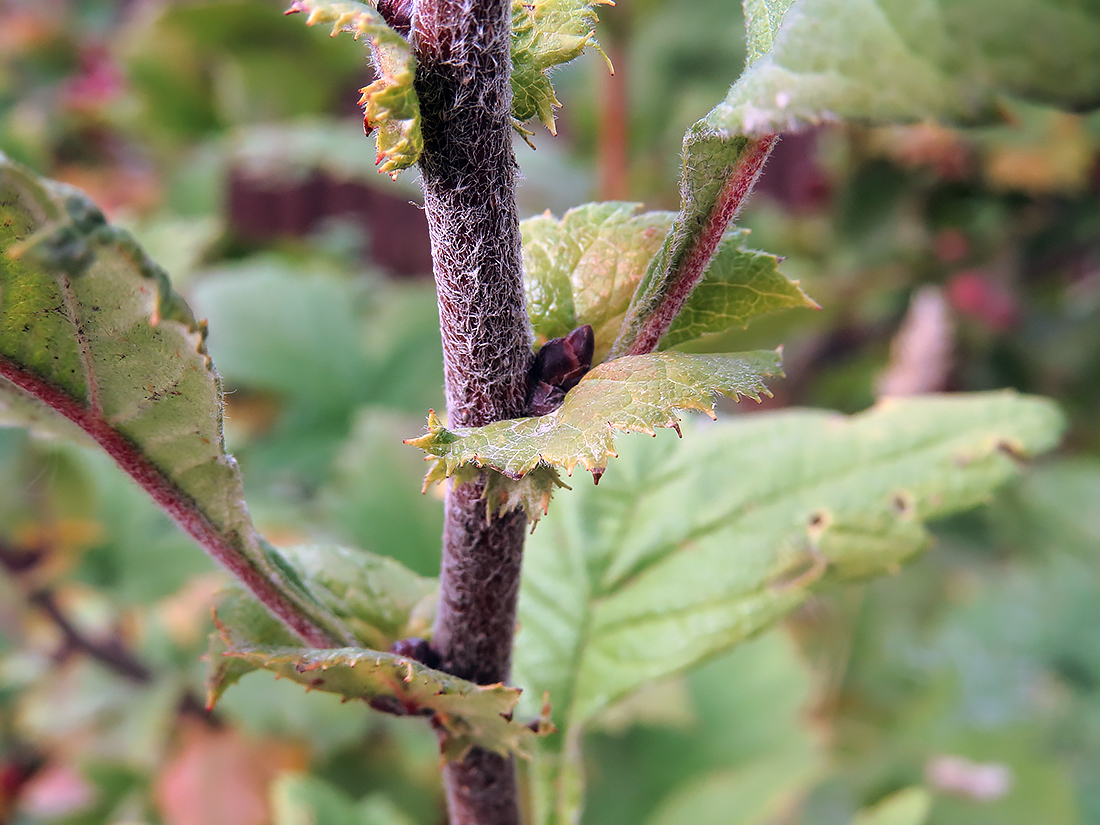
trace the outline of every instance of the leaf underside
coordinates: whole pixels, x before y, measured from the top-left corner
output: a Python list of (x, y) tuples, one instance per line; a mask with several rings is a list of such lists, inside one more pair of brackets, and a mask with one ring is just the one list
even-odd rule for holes
[[(559, 220), (547, 213), (521, 222), (527, 306), (538, 344), (565, 335), (582, 324), (592, 325), (595, 341), (594, 364), (603, 361), (618, 333), (635, 290), (672, 226), (675, 212), (640, 212), (641, 204), (617, 202), (589, 203), (569, 210)], [(663, 350), (709, 334), (746, 326), (750, 319), (782, 308), (817, 306), (799, 287), (778, 271), (779, 261), (776, 256), (744, 248), (747, 231), (729, 231), (704, 277), (661, 342)]]
[(364, 108), (364, 124), (366, 129), (377, 133), (377, 164), (379, 172), (395, 176), (398, 171), (414, 166), (423, 150), (423, 141), (419, 103), (414, 87), (415, 59), (408, 41), (388, 25), (374, 7), (354, 0), (331, 2), (324, 0), (294, 0), (286, 13), (305, 12), (307, 25), (332, 25), (332, 37), (343, 31), (351, 33), (356, 39), (365, 38), (370, 46), (372, 63), (377, 79), (362, 89), (360, 103)]
[(0, 154), (0, 372), (0, 425), (45, 427), (56, 434), (74, 435), (78, 419), (84, 432), (74, 440), (88, 443), (87, 433), (108, 450), (107, 441), (120, 446), (129, 458), (112, 455), (149, 491), (160, 490), (159, 503), (178, 519), (186, 518), (194, 531), (215, 534), (227, 557), (241, 558), (257, 577), (279, 583), (286, 596), (334, 638), (351, 638), (350, 632), (318, 603), (296, 577), (289, 574), (277, 552), (256, 533), (246, 508), (238, 465), (225, 451), (222, 436), (222, 397), (220, 381), (205, 350), (205, 329), (196, 323), (186, 303), (172, 290), (165, 273), (145, 255), (129, 233), (110, 226), (92, 203), (76, 189), (40, 179)]
[(745, 5), (749, 65), (722, 102), (689, 129), (684, 138), (680, 181), (681, 208), (662, 248), (654, 257), (629, 313), (631, 324), (622, 351), (628, 350), (629, 334), (661, 300), (734, 182), (746, 175), (757, 155), (767, 153), (771, 135), (824, 122), (858, 120), (875, 125), (930, 120), (967, 124), (1000, 119), (999, 102), (1005, 95), (1082, 111), (1100, 106), (1100, 7), (1090, 0), (1064, 2), (1024, 0), (973, 0), (949, 3), (903, 0), (750, 0)]
[[(556, 473), (553, 468), (563, 467), (570, 476), (578, 463), (599, 478), (611, 457), (615, 457), (614, 441), (617, 431), (653, 434), (657, 428), (678, 428), (677, 410), (695, 410), (714, 417), (714, 393), (733, 397), (744, 396), (759, 401), (761, 395), (770, 395), (762, 379), (781, 375), (779, 352), (764, 351), (725, 355), (692, 355), (680, 353), (657, 353), (616, 359), (596, 366), (566, 395), (564, 403), (555, 411), (543, 416), (502, 421), (482, 427), (446, 429), (432, 413), (427, 434), (405, 442), (426, 451), (433, 464), (425, 479), (425, 485), (485, 467), (518, 481), (533, 471)], [(533, 520), (546, 511), (545, 507), (527, 512)]]
[(1062, 427), (1062, 416), (1050, 401), (1004, 393), (888, 401), (851, 419), (823, 411), (796, 411), (749, 417), (687, 431), (683, 440), (632, 440), (601, 487), (578, 489), (559, 504), (527, 543), (516, 653), (516, 678), (534, 697), (549, 690), (559, 734), (544, 740), (539, 759), (540, 825), (574, 822), (583, 782), (580, 746), (583, 727), (606, 707), (647, 683), (681, 672), (773, 625), (825, 583), (889, 573), (930, 543), (924, 522), (978, 505), (1019, 470), (1019, 459), (1051, 448)]

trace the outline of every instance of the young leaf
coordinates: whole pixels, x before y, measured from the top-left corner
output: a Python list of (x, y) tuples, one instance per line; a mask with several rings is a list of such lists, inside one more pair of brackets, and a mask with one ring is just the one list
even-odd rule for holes
[[(633, 293), (676, 218), (673, 212), (639, 212), (641, 204), (608, 202), (587, 204), (568, 210), (559, 221), (547, 213), (521, 222), (528, 308), (538, 344), (567, 334), (579, 325), (591, 324), (595, 340), (594, 364), (605, 358), (621, 326)], [(697, 292), (692, 296), (659, 348), (668, 348), (706, 334), (744, 326), (755, 316), (787, 307), (817, 307), (798, 287), (779, 272), (777, 257), (744, 248), (747, 231), (727, 233)]]
[(718, 392), (733, 398), (743, 395), (758, 401), (761, 394), (769, 394), (762, 379), (781, 375), (779, 352), (762, 351), (732, 355), (691, 355), (679, 353), (657, 353), (608, 361), (589, 371), (556, 411), (543, 416), (502, 421), (479, 428), (446, 429), (433, 414), (429, 418), (429, 433), (405, 442), (422, 449), (435, 459), (425, 483), (447, 479), (466, 467), (489, 468), (517, 480), (541, 465), (561, 466), (571, 475), (578, 462), (598, 478), (614, 453), (615, 431), (654, 433), (655, 428), (679, 428), (675, 410), (696, 410), (714, 417), (713, 395)]
[(550, 70), (579, 56), (588, 45), (592, 45), (603, 54), (593, 31), (597, 18), (594, 6), (613, 5), (613, 0), (512, 0), (512, 69), (511, 82), (513, 94), (512, 113), (517, 123), (523, 123), (536, 116), (552, 134), (556, 134), (553, 108), (560, 107), (549, 78)]
[(888, 401), (852, 419), (813, 410), (746, 418), (685, 433), (684, 444), (661, 440), (632, 442), (603, 486), (574, 491), (527, 543), (516, 655), (516, 679), (536, 697), (549, 690), (560, 735), (547, 738), (539, 760), (543, 792), (559, 806), (536, 820), (542, 825), (571, 822), (582, 793), (580, 750), (584, 725), (605, 707), (647, 682), (682, 671), (776, 623), (823, 583), (890, 572), (929, 543), (923, 522), (977, 505), (1018, 470), (1018, 458), (1051, 448), (1062, 426), (1062, 417), (1049, 401), (1009, 393)]
[(368, 134), (377, 129), (377, 161), (379, 171), (394, 176), (401, 170), (414, 165), (423, 149), (419, 102), (414, 89), (415, 59), (408, 41), (388, 25), (375, 8), (355, 0), (294, 0), (286, 14), (307, 12), (306, 25), (332, 24), (332, 37), (342, 31), (352, 33), (355, 38), (366, 37), (370, 45), (372, 62), (377, 78), (374, 82), (360, 90), (362, 96), (359, 102), (364, 106), (364, 126)]
[(0, 154), (0, 331), (0, 398), (17, 399), (6, 407), (8, 415), (28, 413), (28, 425), (56, 412), (104, 449), (179, 525), (303, 637), (318, 645), (352, 639), (350, 632), (310, 594), (273, 548), (256, 533), (245, 506), (238, 466), (223, 450), (221, 385), (204, 347), (205, 332), (163, 273), (126, 232), (109, 226), (100, 211), (76, 189), (41, 180)]
[(471, 747), (480, 746), (502, 754), (527, 754), (537, 733), (530, 727), (512, 718), (521, 690), (501, 684), (482, 686), (431, 669), (417, 661), (399, 655), (355, 647), (317, 650), (283, 644), (278, 626), (236, 596), (224, 604), (233, 624), (226, 624), (220, 611), (217, 616), (218, 630), (208, 650), (208, 704), (213, 705), (227, 687), (252, 670), (263, 668), (305, 686), (309, 690), (319, 690), (369, 702), (374, 707), (397, 715), (432, 716), (443, 735), (441, 748), (446, 759), (461, 759)]

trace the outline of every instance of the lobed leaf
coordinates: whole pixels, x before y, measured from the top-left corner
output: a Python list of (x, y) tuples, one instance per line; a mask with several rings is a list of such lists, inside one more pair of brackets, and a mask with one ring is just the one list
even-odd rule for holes
[(359, 102), (364, 108), (364, 125), (367, 132), (377, 131), (377, 161), (379, 171), (395, 177), (398, 171), (414, 165), (423, 149), (419, 102), (414, 88), (415, 58), (407, 40), (389, 26), (374, 7), (354, 0), (294, 0), (286, 13), (307, 12), (306, 25), (332, 24), (332, 37), (342, 31), (351, 33), (357, 39), (364, 36), (370, 43), (372, 64), (378, 79), (360, 90), (362, 96)]
[(527, 544), (516, 653), (516, 680), (537, 696), (549, 690), (559, 734), (546, 739), (538, 757), (540, 824), (573, 822), (584, 789), (581, 748), (583, 728), (607, 706), (649, 682), (683, 671), (775, 624), (825, 583), (889, 573), (929, 544), (923, 522), (978, 505), (1019, 470), (1019, 459), (1052, 447), (1062, 427), (1062, 417), (1052, 402), (1006, 393), (891, 400), (851, 419), (816, 410), (748, 417), (687, 432), (682, 445), (666, 439), (633, 442), (603, 485), (574, 491)]
[(512, 0), (512, 70), (511, 81), (513, 96), (512, 113), (517, 123), (523, 123), (536, 116), (552, 134), (556, 134), (554, 109), (561, 106), (555, 96), (549, 75), (550, 70), (581, 55), (589, 44), (604, 54), (595, 38), (594, 26), (597, 21), (595, 6), (614, 4), (613, 0)]
[(216, 614), (218, 633), (212, 636), (208, 652), (208, 703), (212, 706), (230, 685), (252, 670), (264, 669), (303, 685), (308, 690), (319, 690), (369, 702), (373, 707), (398, 715), (431, 716), (441, 734), (441, 749), (445, 758), (461, 760), (471, 747), (478, 746), (503, 754), (527, 755), (537, 734), (533, 728), (512, 718), (522, 690), (501, 684), (481, 686), (426, 667), (416, 660), (394, 654), (356, 647), (317, 650), (285, 643), (285, 631), (242, 594), (229, 594)]
[[(759, 401), (761, 394), (769, 394), (762, 379), (780, 375), (780, 353), (764, 351), (729, 355), (691, 355), (680, 353), (660, 353), (616, 359), (593, 368), (567, 395), (561, 407), (547, 415), (501, 421), (483, 427), (446, 429), (433, 414), (429, 415), (429, 433), (405, 442), (426, 451), (434, 464), (426, 476), (425, 485), (477, 468), (490, 468), (512, 479), (521, 479), (540, 467), (562, 467), (571, 475), (578, 463), (599, 478), (613, 456), (615, 431), (641, 432), (653, 435), (656, 428), (678, 428), (677, 410), (696, 410), (714, 417), (714, 393), (721, 393), (733, 398), (744, 396)], [(528, 516), (536, 520), (540, 512), (528, 510)]]
[(245, 505), (239, 468), (222, 444), (222, 388), (205, 349), (205, 328), (196, 322), (184, 300), (172, 290), (165, 272), (147, 257), (128, 232), (109, 226), (101, 212), (76, 189), (38, 178), (0, 154), (0, 308), (0, 401), (7, 422), (39, 427), (44, 422), (63, 422), (53, 431), (97, 442), (193, 537), (239, 577), (283, 602), (283, 617), (307, 635), (320, 629), (331, 639), (351, 639), (350, 631), (312, 596), (275, 549), (255, 531)]
[[(565, 335), (578, 326), (589, 323), (593, 328), (595, 343), (594, 364), (604, 360), (622, 324), (635, 289), (671, 227), (675, 216), (672, 212), (639, 212), (641, 204), (609, 202), (587, 204), (568, 210), (559, 221), (548, 213), (521, 222), (525, 280), (529, 311), (538, 344)], [(661, 343), (662, 350), (711, 333), (744, 326), (753, 317), (783, 308), (817, 306), (795, 283), (779, 273), (777, 257), (744, 248), (747, 231), (728, 232), (701, 284)]]

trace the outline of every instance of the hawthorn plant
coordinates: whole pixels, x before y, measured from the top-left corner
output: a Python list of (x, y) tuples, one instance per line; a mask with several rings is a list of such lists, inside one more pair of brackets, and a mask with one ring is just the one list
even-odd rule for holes
[[(684, 136), (679, 212), (647, 212), (633, 203), (593, 203), (520, 221), (515, 202), (513, 137), (534, 138), (524, 124), (536, 118), (552, 132), (557, 104), (548, 72), (595, 43), (596, 0), (342, 2), (295, 0), (287, 12), (364, 40), (378, 79), (362, 91), (366, 129), (374, 133), (381, 172), (418, 168), (430, 232), (444, 362), (446, 416), (429, 413), (427, 432), (407, 440), (431, 462), (424, 482), (447, 485), (439, 582), (360, 549), (332, 546), (273, 546), (256, 531), (246, 508), (239, 469), (222, 444), (222, 385), (205, 347), (206, 329), (129, 232), (112, 226), (81, 192), (0, 160), (0, 420), (99, 447), (239, 582), (219, 597), (209, 655), (209, 703), (249, 671), (263, 669), (391, 714), (423, 717), (438, 733), (451, 825), (578, 822), (584, 798), (584, 731), (601, 712), (650, 684), (686, 670), (774, 625), (825, 583), (889, 573), (930, 543), (924, 522), (980, 504), (1029, 457), (1055, 445), (1063, 422), (1052, 402), (1009, 393), (888, 400), (851, 419), (820, 411), (779, 411), (681, 431), (681, 411), (715, 414), (714, 395), (758, 400), (781, 375), (781, 351), (700, 355), (676, 348), (776, 310), (816, 306), (771, 254), (752, 249), (735, 219), (781, 133), (831, 121), (977, 123), (999, 117), (998, 101), (1012, 97), (1080, 109), (1100, 104), (1100, 9), (1095, 2), (957, 0), (933, 5), (897, 0), (744, 0), (749, 63), (727, 96)], [(861, 819), (920, 823), (928, 802), (909, 792)], [(653, 433), (672, 427), (682, 438), (636, 439), (616, 462), (618, 432)]]

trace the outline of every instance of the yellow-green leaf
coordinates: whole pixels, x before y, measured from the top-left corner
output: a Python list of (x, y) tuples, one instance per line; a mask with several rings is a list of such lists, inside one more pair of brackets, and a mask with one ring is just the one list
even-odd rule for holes
[[(593, 363), (603, 361), (619, 331), (634, 292), (672, 226), (676, 213), (660, 211), (640, 212), (641, 204), (617, 202), (588, 203), (569, 210), (558, 220), (548, 213), (521, 222), (524, 270), (529, 312), (538, 344), (565, 335), (581, 324), (592, 325), (595, 343)], [(773, 255), (744, 248), (748, 231), (728, 232), (700, 284), (661, 343), (662, 350), (711, 333), (745, 326), (753, 317), (784, 308), (817, 306), (795, 283), (778, 271), (779, 260)]]
[(518, 123), (523, 123), (536, 116), (550, 132), (556, 134), (554, 109), (561, 105), (555, 96), (549, 75), (551, 69), (578, 57), (589, 44), (603, 52), (595, 38), (594, 26), (597, 21), (595, 6), (613, 4), (613, 0), (512, 0), (512, 67), (513, 116)]
[(374, 7), (354, 0), (294, 0), (286, 13), (305, 12), (307, 25), (323, 24), (331, 25), (333, 37), (341, 31), (352, 33), (355, 38), (365, 37), (370, 45), (372, 63), (378, 79), (361, 89), (365, 128), (377, 132), (377, 164), (380, 172), (395, 176), (398, 171), (414, 165), (423, 149), (419, 102), (414, 89), (415, 59), (408, 41), (388, 25)]

